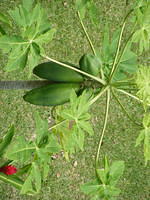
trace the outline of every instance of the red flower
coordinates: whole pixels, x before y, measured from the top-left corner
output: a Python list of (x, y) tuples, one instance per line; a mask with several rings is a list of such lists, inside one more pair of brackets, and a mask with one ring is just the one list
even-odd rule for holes
[(7, 165), (9, 166), (5, 166), (0, 168), (0, 172), (1, 172), (7, 175), (11, 175), (17, 172), (17, 169), (12, 165)]

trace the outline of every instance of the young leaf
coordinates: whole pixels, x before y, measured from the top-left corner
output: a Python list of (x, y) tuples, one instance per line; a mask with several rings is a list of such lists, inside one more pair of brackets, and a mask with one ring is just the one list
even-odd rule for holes
[(114, 162), (110, 167), (109, 176), (109, 181), (110, 185), (115, 186), (117, 183), (120, 177), (123, 175), (124, 169), (125, 166), (123, 161), (118, 161)]
[(11, 127), (8, 131), (3, 139), (0, 144), (0, 157), (4, 154), (7, 148), (11, 142), (14, 135), (14, 126), (11, 126)]
[(106, 199), (110, 200), (115, 199), (115, 197), (119, 195), (120, 191), (121, 190), (115, 187), (115, 186), (118, 180), (123, 173), (124, 169), (124, 162), (122, 161), (117, 161), (112, 164), (110, 168), (109, 167), (107, 158), (105, 156), (104, 163), (104, 168), (102, 169), (96, 169), (97, 175), (96, 180), (92, 181), (81, 186), (81, 190), (86, 194), (90, 195), (91, 196), (91, 200), (95, 199), (97, 200), (102, 199)]

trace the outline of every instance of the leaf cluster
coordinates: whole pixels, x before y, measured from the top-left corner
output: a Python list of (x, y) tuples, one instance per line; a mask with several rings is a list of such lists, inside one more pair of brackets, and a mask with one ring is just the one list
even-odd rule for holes
[(100, 169), (96, 169), (97, 178), (94, 180), (81, 186), (81, 190), (86, 194), (91, 196), (91, 200), (99, 200), (100, 198), (108, 200), (115, 200), (118, 195), (119, 195), (120, 191), (121, 190), (117, 188), (116, 185), (118, 181), (122, 175), (124, 170), (124, 162), (122, 161), (117, 161), (113, 162), (111, 166), (109, 165), (107, 157), (105, 157), (104, 162), (104, 168)]
[(40, 52), (44, 53), (43, 45), (51, 41), (56, 30), (50, 26), (46, 12), (41, 6), (38, 2), (34, 8), (33, 5), (33, 0), (23, 0), (21, 5), (20, 5), (13, 10), (11, 10), (8, 12), (13, 21), (16, 26), (18, 26), (20, 33), (19, 35), (10, 35), (12, 36), (6, 35), (0, 37), (0, 47), (3, 51), (5, 53), (9, 53), (8, 62), (5, 68), (6, 71), (10, 71), (14, 70), (19, 69), (23, 70), (27, 64), (30, 70), (30, 74), (34, 66), (37, 65), (40, 59)]
[[(70, 105), (66, 107), (64, 107), (60, 110), (57, 110), (57, 115), (59, 116), (59, 120), (61, 120), (63, 123), (56, 127), (56, 134), (59, 135), (60, 142), (65, 153), (70, 153), (70, 154), (74, 153), (79, 149), (83, 151), (84, 147), (84, 142), (85, 132), (87, 132), (91, 137), (94, 133), (92, 126), (90, 122), (91, 116), (89, 113), (91, 95), (85, 91), (78, 98), (74, 90), (72, 90), (72, 92), (70, 96)], [(60, 121), (58, 121), (58, 125), (59, 123)]]
[[(21, 193), (21, 194), (25, 194), (27, 193), (31, 194), (35, 194), (39, 192), (41, 188), (41, 185), (42, 181), (46, 179), (50, 168), (51, 156), (55, 153), (59, 152), (61, 148), (59, 144), (58, 143), (57, 139), (53, 134), (48, 131), (48, 123), (46, 120), (42, 120), (39, 114), (35, 112), (36, 134), (34, 141), (30, 140), (30, 141), (26, 140), (23, 136), (19, 136), (16, 141), (10, 144), (7, 150), (4, 155), (4, 158), (8, 160), (12, 160), (20, 165), (24, 165), (23, 166), (17, 173), (17, 175), (21, 176), (25, 174), (26, 174), (24, 183), (22, 180)], [(16, 176), (16, 182), (18, 178)], [(9, 178), (8, 181), (9, 183)]]

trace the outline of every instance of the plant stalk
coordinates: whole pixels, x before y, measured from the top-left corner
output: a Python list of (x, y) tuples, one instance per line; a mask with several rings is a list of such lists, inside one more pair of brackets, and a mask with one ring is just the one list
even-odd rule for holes
[(110, 90), (107, 90), (106, 104), (105, 115), (103, 127), (100, 139), (99, 140), (97, 151), (96, 155), (95, 164), (96, 170), (98, 167), (98, 162), (100, 154), (100, 151), (103, 139), (107, 124), (108, 118), (109, 109), (110, 101)]
[(0, 81), (0, 90), (22, 90), (20, 89), (25, 90), (27, 90), (36, 88), (50, 84), (53, 84), (53, 82), (45, 80), (31, 80), (29, 81), (20, 80), (16, 81)]

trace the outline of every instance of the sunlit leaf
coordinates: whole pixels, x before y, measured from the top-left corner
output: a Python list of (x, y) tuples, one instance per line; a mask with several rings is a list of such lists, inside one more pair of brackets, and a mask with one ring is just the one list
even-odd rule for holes
[(136, 79), (136, 83), (139, 90), (137, 93), (137, 95), (143, 102), (143, 103), (145, 110), (147, 109), (150, 104), (150, 67), (148, 66), (141, 66), (137, 73)]
[(24, 137), (23, 136), (19, 136), (16, 140), (16, 142), (10, 145), (5, 155), (6, 158), (12, 160), (19, 161), (20, 163), (24, 163), (30, 160), (33, 152), (35, 151), (35, 146), (32, 144), (26, 141)]
[(5, 136), (0, 143), (0, 158), (6, 150), (9, 145), (11, 142), (14, 135), (14, 126), (11, 126), (11, 127), (7, 132)]

